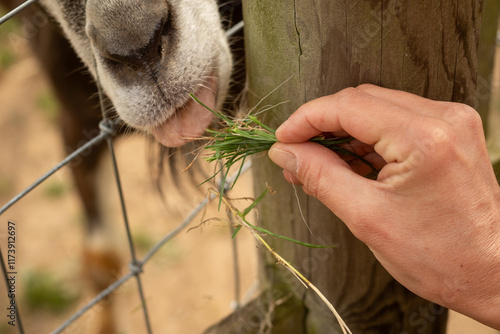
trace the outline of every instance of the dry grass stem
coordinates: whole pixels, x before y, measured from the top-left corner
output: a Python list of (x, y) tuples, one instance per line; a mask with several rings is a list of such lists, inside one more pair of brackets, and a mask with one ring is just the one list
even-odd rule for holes
[[(334, 307), (316, 286), (315, 286), (301, 273), (287, 261), (276, 252), (270, 246), (258, 232), (277, 236), (272, 233), (249, 223), (246, 219), (246, 215), (262, 200), (269, 190), (269, 188), (246, 209), (242, 212), (237, 209), (225, 196), (221, 196), (213, 189), (209, 190), (214, 194), (219, 195), (222, 201), (233, 217), (234, 216), (237, 220), (237, 224), (241, 227), (247, 228), (252, 234), (277, 260), (281, 264), (286, 268), (307, 288), (311, 288), (328, 307), (337, 320), (344, 334), (352, 334), (352, 333), (339, 314)], [(302, 243), (279, 235), (278, 237), (292, 241), (300, 244), (309, 245), (309, 244)], [(325, 247), (323, 246), (312, 245), (318, 247)]]

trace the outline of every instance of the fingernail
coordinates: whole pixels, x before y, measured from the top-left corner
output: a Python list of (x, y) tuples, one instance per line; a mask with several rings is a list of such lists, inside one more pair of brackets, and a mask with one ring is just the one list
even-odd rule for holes
[(269, 151), (268, 155), (271, 160), (276, 164), (285, 170), (296, 176), (297, 170), (297, 164), (295, 155), (288, 151), (272, 147)]

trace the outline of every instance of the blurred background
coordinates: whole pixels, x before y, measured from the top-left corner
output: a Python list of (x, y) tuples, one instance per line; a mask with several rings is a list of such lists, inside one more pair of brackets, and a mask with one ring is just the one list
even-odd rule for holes
[[(85, 228), (84, 215), (72, 182), (70, 170), (66, 166), (1, 216), (0, 245), (6, 258), (7, 221), (16, 222), (16, 236), (17, 296), (25, 333), (50, 333), (78, 309), (95, 297), (82, 271), (82, 251)], [(219, 221), (211, 221), (189, 232), (185, 231), (164, 246), (144, 268), (143, 284), (154, 333), (198, 333), (231, 312), (234, 295), (231, 236), (227, 223)], [(0, 200), (2, 206), (14, 196), (55, 165), (65, 156), (59, 128), (58, 103), (35, 59), (31, 54), (23, 31), (17, 20), (11, 20), (0, 27)], [(131, 134), (116, 141), (116, 152), (134, 241), (139, 259), (159, 240), (183, 221), (196, 205), (207, 196), (207, 189), (196, 190), (192, 184), (184, 187), (183, 195), (169, 184), (165, 184), (165, 200), (157, 191), (148, 162), (149, 140), (140, 134)], [(113, 240), (107, 240), (115, 245), (122, 259), (123, 270), (116, 278), (128, 272), (130, 256), (109, 157), (105, 157), (100, 168), (99, 182), (107, 184), (108, 191), (102, 195), (106, 209), (106, 220), (113, 228)], [(116, 303), (115, 316), (118, 320), (120, 333), (146, 333), (135, 280), (130, 280), (112, 294)], [(242, 230), (237, 237), (239, 244), (242, 288), (245, 292), (256, 280), (256, 248), (250, 236)], [(99, 304), (78, 320), (65, 333), (95, 333), (100, 314)], [(236, 197), (253, 196), (250, 177), (242, 177), (231, 194)], [(219, 216), (216, 202), (194, 220), (190, 227), (197, 227), (205, 219)], [(18, 333), (6, 323), (6, 310), (1, 312), (0, 333)], [(2, 307), (8, 303), (5, 282), (0, 279), (0, 298)], [(180, 175), (180, 179), (187, 179), (187, 175)]]

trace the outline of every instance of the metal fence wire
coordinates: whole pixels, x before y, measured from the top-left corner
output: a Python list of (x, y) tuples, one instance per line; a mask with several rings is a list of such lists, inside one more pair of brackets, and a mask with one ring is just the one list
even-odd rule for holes
[[(130, 251), (131, 259), (128, 272), (123, 276), (110, 285), (84, 306), (76, 312), (51, 333), (61, 333), (94, 306), (130, 279), (135, 279), (141, 302), (145, 324), (148, 333), (152, 333), (150, 319), (141, 281), (141, 275), (144, 265), (169, 241), (179, 234), (216, 195), (212, 194), (199, 203), (183, 222), (157, 242), (142, 259), (138, 259), (132, 238), (121, 184), (119, 171), (114, 151), (113, 140), (115, 133), (115, 127), (119, 125), (117, 121), (109, 120), (103, 101), (102, 91), (97, 77), (98, 94), (101, 106), (102, 120), (99, 125), (100, 133), (85, 144), (66, 157), (59, 163), (22, 191), (0, 208), (0, 216), (21, 199), (59, 170), (76, 158), (82, 156), (86, 150), (106, 141), (108, 146), (116, 185), (118, 191), (122, 214)], [(12, 11), (0, 18), (0, 25), (4, 23), (24, 9), (38, 1), (36, 0), (28, 0)], [(14, 305), (16, 316), (16, 326), (19, 333), (24, 334), (25, 332), (23, 328), (19, 310), (19, 306), (14, 295), (10, 300), (10, 305)], [(7, 288), (9, 291), (8, 276), (8, 270), (0, 247), (0, 263)], [(243, 28), (243, 22), (239, 22), (226, 32), (226, 36), (230, 37)], [(228, 191), (236, 176), (228, 177), (225, 183)], [(245, 172), (251, 167), (251, 163), (246, 163), (240, 172)]]

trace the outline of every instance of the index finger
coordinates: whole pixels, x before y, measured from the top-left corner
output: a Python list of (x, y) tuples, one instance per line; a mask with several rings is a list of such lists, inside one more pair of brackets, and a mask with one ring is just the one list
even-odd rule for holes
[(324, 132), (339, 132), (344, 131), (366, 144), (373, 145), (380, 141), (383, 136), (399, 133), (401, 129), (408, 128), (418, 115), (407, 111), (403, 107), (373, 95), (359, 88), (346, 88), (338, 93), (313, 100), (303, 105), (286, 121), (277, 129), (276, 134), (278, 141), (285, 143), (297, 143), (304, 142)]

